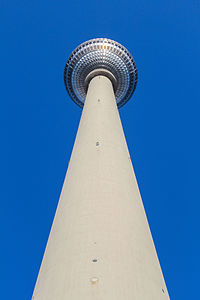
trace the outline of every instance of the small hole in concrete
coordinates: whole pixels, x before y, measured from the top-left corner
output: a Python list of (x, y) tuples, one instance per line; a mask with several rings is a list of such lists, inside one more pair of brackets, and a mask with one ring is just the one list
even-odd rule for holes
[(99, 142), (96, 142), (96, 146), (99, 146)]
[(98, 99), (98, 102), (100, 102), (100, 99)]
[(93, 259), (92, 262), (97, 262), (97, 259)]
[(164, 289), (162, 289), (163, 294), (164, 293)]

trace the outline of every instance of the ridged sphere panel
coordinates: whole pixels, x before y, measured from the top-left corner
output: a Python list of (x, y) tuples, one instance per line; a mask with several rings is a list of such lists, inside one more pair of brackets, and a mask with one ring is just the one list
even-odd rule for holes
[(100, 69), (109, 71), (108, 74), (112, 73), (116, 83), (114, 87), (115, 95), (118, 107), (123, 106), (131, 97), (136, 87), (137, 79), (137, 70), (136, 65), (132, 56), (127, 49), (120, 44), (112, 40), (104, 38), (97, 38), (88, 41), (80, 45), (73, 51), (66, 64), (64, 72), (64, 82), (69, 95), (75, 103), (82, 107), (83, 107), (86, 96), (87, 90), (86, 78), (92, 71)]

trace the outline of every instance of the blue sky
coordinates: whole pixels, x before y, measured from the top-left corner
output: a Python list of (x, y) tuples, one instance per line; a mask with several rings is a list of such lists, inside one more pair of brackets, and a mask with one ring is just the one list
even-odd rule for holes
[(133, 97), (120, 111), (122, 121), (139, 186), (162, 268), (171, 299), (181, 300), (198, 298), (200, 260), (200, 226), (199, 215), (200, 205), (199, 180), (200, 158), (199, 123), (200, 97), (199, 81), (200, 59), (200, 0), (132, 0), (70, 1), (56, 0), (13, 1), (0, 0), (0, 34), (1, 38), (0, 57), (1, 106), (0, 113), (1, 146), (0, 151), (1, 179), (0, 200), (0, 223), (1, 245), (0, 249), (1, 269), (0, 275), (1, 299), (27, 300), (31, 297), (59, 197), (79, 122), (81, 111), (69, 98), (64, 87), (63, 76), (64, 65), (72, 50), (81, 43), (91, 38), (104, 37), (113, 39), (123, 44), (132, 54), (137, 64), (139, 76), (137, 88)]

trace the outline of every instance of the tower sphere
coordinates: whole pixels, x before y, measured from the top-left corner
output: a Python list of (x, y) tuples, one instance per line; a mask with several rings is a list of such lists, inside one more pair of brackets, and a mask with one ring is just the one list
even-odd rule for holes
[(64, 78), (65, 86), (69, 95), (75, 103), (81, 107), (83, 107), (89, 82), (94, 77), (98, 75), (103, 75), (108, 77), (112, 82), (118, 107), (123, 106), (131, 97), (136, 87), (137, 79), (137, 70), (136, 65), (132, 56), (127, 49), (117, 42), (104, 38), (96, 38), (85, 42), (78, 46), (71, 54), (66, 64), (64, 72)]

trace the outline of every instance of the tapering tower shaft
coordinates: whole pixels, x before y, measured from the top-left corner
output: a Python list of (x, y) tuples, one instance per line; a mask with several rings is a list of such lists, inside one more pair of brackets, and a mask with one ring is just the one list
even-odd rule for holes
[(152, 300), (169, 299), (167, 290), (152, 239), (130, 158), (117, 108), (116, 101), (111, 81), (106, 76), (96, 76), (90, 81), (79, 127), (69, 166), (43, 260), (33, 296), (35, 300), (79, 300)]

